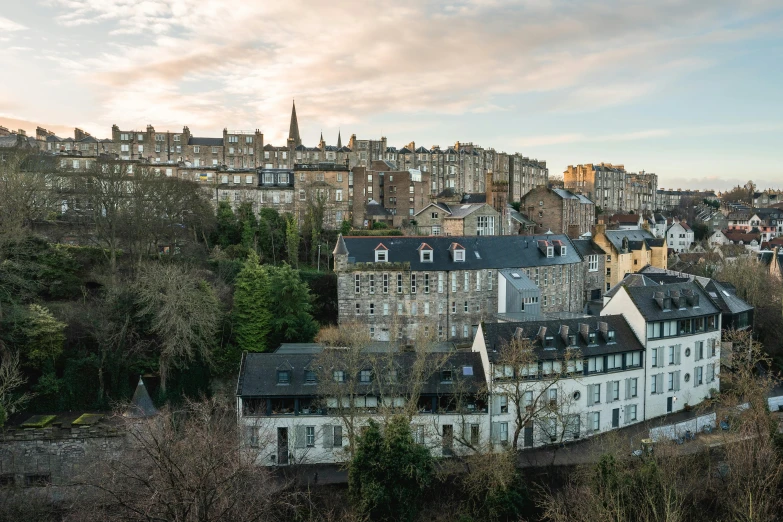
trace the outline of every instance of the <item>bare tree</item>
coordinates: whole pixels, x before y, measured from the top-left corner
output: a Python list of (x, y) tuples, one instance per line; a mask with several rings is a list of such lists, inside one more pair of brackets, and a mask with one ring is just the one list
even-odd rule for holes
[(492, 378), (500, 392), (507, 397), (507, 406), (513, 414), (514, 428), (512, 448), (518, 448), (520, 434), (525, 427), (536, 421), (541, 429), (557, 441), (557, 430), (570, 430), (573, 422), (570, 410), (570, 397), (560, 385), (565, 379), (574, 380), (581, 372), (582, 357), (578, 349), (568, 348), (556, 359), (548, 360), (541, 360), (536, 352), (534, 342), (521, 335), (517, 335), (501, 347)]
[(215, 400), (205, 400), (200, 402), (188, 402), (179, 410), (164, 409), (155, 417), (140, 419), (117, 418), (126, 430), (128, 443), (123, 452), (100, 460), (76, 483), (87, 488), (92, 495), (82, 495), (73, 505), (72, 520), (119, 520), (195, 522), (228, 521), (244, 522), (291, 519), (299, 501), (289, 484), (273, 476), (265, 467), (257, 465), (253, 448), (240, 444), (234, 409)]
[(161, 380), (161, 389), (165, 392), (167, 376), (171, 368), (191, 361), (198, 357), (207, 363), (211, 362), (211, 352), (220, 323), (221, 312), (219, 302), (211, 286), (198, 272), (178, 265), (157, 263), (142, 266), (136, 283), (141, 315), (151, 318), (151, 330), (159, 337), (159, 368)]
[(23, 407), (32, 398), (31, 394), (26, 392), (20, 393), (17, 391), (28, 381), (21, 370), (20, 359), (18, 353), (0, 348), (0, 427), (4, 422), (4, 416), (10, 416)]

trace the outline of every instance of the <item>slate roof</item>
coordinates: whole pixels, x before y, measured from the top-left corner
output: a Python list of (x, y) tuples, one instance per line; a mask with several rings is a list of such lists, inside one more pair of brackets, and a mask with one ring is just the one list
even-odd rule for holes
[[(305, 370), (318, 371), (317, 366), (319, 353), (244, 353), (242, 359), (236, 394), (242, 397), (310, 397), (318, 395), (318, 385), (305, 383)], [(432, 373), (422, 387), (421, 394), (428, 395), (454, 393), (458, 386), (460, 392), (474, 393), (485, 389), (484, 372), (480, 354), (476, 352), (461, 351), (449, 354), (442, 368), (454, 371), (455, 377), (452, 383), (442, 383), (440, 372)], [(396, 368), (400, 382), (405, 382), (405, 377), (410, 374), (417, 357), (417, 353), (407, 352), (399, 352), (388, 354), (384, 353), (379, 357), (391, 357)], [(289, 385), (284, 385), (277, 383), (277, 370), (291, 370)], [(356, 366), (371, 369), (374, 354), (366, 353), (364, 363)], [(438, 362), (444, 355), (440, 353), (430, 353), (425, 356)], [(377, 389), (372, 383), (365, 386), (368, 394), (377, 393)], [(335, 360), (339, 361), (341, 351), (335, 350)], [(359, 385), (360, 393), (364, 391), (364, 386)], [(470, 372), (463, 371), (464, 367), (471, 368)], [(335, 369), (345, 369), (336, 365)]]
[[(656, 321), (682, 319), (720, 313), (720, 309), (711, 301), (708, 295), (700, 285), (694, 282), (659, 285), (654, 288), (642, 286), (625, 286), (626, 290), (639, 311), (647, 321)], [(683, 290), (690, 290), (699, 295), (699, 306), (695, 307), (685, 304), (684, 308), (680, 309), (673, 305), (670, 310), (663, 311), (655, 299), (655, 292), (662, 292), (667, 296), (673, 291), (678, 291), (682, 293)]]
[(622, 246), (623, 238), (627, 237), (629, 241), (629, 246), (630, 250), (641, 250), (642, 244), (646, 244), (647, 248), (658, 247), (664, 246), (664, 238), (655, 238), (650, 232), (643, 230), (609, 230), (605, 232), (606, 237), (616, 250), (622, 250)]
[(190, 137), (187, 145), (210, 146), (223, 146), (223, 138), (192, 137)]
[(754, 308), (736, 295), (736, 289), (730, 286), (711, 279), (705, 289), (713, 300), (717, 303), (723, 313), (730, 314), (735, 314), (751, 310)]
[(536, 224), (525, 216), (525, 215), (515, 210), (510, 208), (509, 210), (509, 214), (512, 219), (525, 226), (535, 226)]
[(156, 415), (158, 411), (155, 407), (148, 393), (141, 377), (140, 378), (130, 404), (123, 416), (130, 418), (142, 418)]
[[(389, 250), (389, 262), (394, 263), (404, 262), (409, 263), (412, 270), (434, 271), (439, 270), (463, 270), (515, 268), (562, 265), (580, 263), (582, 259), (566, 235), (551, 234), (534, 236), (426, 236), (426, 239), (414, 236), (399, 236), (343, 237), (349, 253), (349, 262), (375, 262), (374, 248), (382, 242)], [(536, 243), (541, 240), (561, 240), (567, 248), (565, 257), (557, 254), (548, 259)], [(418, 249), (423, 239), (433, 247), (433, 262), (421, 262)], [(465, 261), (453, 262), (449, 247), (455, 242), (465, 247)]]
[(611, 219), (611, 220), (621, 224), (628, 225), (633, 225), (638, 224), (640, 215), (635, 214), (615, 214)]
[(461, 203), (465, 204), (470, 203), (486, 203), (486, 193), (467, 193), (463, 195)]
[(449, 206), (445, 203), (439, 202), (430, 203), (419, 211), (413, 215), (417, 216), (426, 211), (432, 207), (435, 207), (451, 215), (451, 210)]
[(635, 287), (640, 286), (655, 287), (660, 286), (660, 283), (652, 278), (640, 273), (629, 273), (624, 276), (624, 278), (604, 294), (604, 297), (612, 297), (624, 286), (630, 286)]
[(378, 203), (373, 200), (365, 206), (365, 216), (378, 216), (389, 217), (393, 214)]
[(447, 219), (462, 219), (483, 207), (486, 203), (474, 203), (470, 204), (464, 204), (457, 206), (457, 205), (450, 207), (451, 212), (449, 216), (446, 216)]
[(584, 239), (576, 240), (572, 239), (571, 241), (574, 246), (583, 258), (590, 255), (605, 255), (605, 252), (596, 244), (592, 240), (588, 240)]
[(425, 153), (429, 154), (430, 152), (431, 151), (427, 149), (422, 146), (418, 147), (415, 151), (417, 153)]
[[(624, 317), (619, 314), (606, 316), (576, 319), (561, 319), (521, 322), (489, 323), (483, 325), (484, 339), (490, 361), (496, 362), (500, 355), (500, 351), (517, 333), (521, 328), (521, 335), (528, 339), (534, 340), (534, 351), (538, 358), (548, 360), (562, 358), (568, 346), (560, 333), (560, 326), (568, 326), (569, 335), (576, 335), (576, 343), (572, 348), (578, 349), (583, 357), (633, 351), (643, 351), (644, 347), (638, 339)], [(589, 344), (580, 332), (580, 324), (588, 324), (590, 332), (597, 332), (595, 344)], [(553, 336), (553, 349), (545, 349), (541, 340), (538, 336), (541, 326), (546, 328), (546, 336)], [(611, 342), (598, 331), (598, 322), (607, 322), (608, 330), (615, 331), (615, 339)]]

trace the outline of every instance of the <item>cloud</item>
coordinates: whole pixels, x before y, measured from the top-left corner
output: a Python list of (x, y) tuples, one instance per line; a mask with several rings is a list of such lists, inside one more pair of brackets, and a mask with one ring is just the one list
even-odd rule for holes
[(667, 129), (651, 129), (649, 130), (637, 131), (625, 133), (599, 134), (570, 133), (555, 135), (531, 136), (517, 140), (518, 146), (530, 147), (556, 145), (591, 142), (595, 143), (618, 142), (642, 140), (664, 137), (671, 135), (671, 130)]
[[(50, 0), (55, 18), (65, 29), (88, 28), (100, 35), (100, 45), (50, 49), (51, 60), (70, 82), (83, 85), (96, 101), (89, 118), (108, 124), (139, 126), (139, 118), (159, 126), (199, 125), (214, 132), (223, 127), (261, 128), (272, 141), (284, 140), (292, 97), (297, 99), (300, 122), (346, 126), (386, 115), (439, 117), (479, 113), (499, 114), (529, 94), (546, 94), (545, 102), (534, 109), (539, 112), (583, 112), (643, 100), (694, 69), (715, 65), (698, 54), (707, 45), (755, 37), (754, 26), (770, 29), (769, 20), (758, 17), (778, 7), (775, 0), (757, 0), (741, 7), (731, 0), (577, 3), (565, 0), (456, 0), (445, 4), (431, 0), (399, 0), (391, 9), (388, 3), (351, 0), (229, 3), (217, 0)], [(728, 26), (739, 19), (748, 27)]]
[(4, 17), (0, 17), (0, 31), (11, 32), (22, 31), (28, 28), (24, 26), (9, 19)]

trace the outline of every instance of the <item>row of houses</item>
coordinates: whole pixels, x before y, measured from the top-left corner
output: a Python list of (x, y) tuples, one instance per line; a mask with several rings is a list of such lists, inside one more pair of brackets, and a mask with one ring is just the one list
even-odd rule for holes
[[(341, 322), (356, 334), (366, 328), (364, 340), (332, 345), (282, 345), (276, 352), (244, 354), (237, 389), (237, 405), (244, 442), (258, 448), (260, 465), (343, 462), (349, 458), (353, 438), (370, 419), (398, 412), (410, 414), (414, 439), (440, 457), (513, 447), (520, 449), (567, 443), (695, 406), (720, 390), (721, 328), (745, 328), (753, 311), (727, 286), (702, 278), (674, 274), (660, 268), (629, 275), (602, 297), (599, 315), (546, 312), (544, 279), (531, 280), (527, 269), (533, 259), (529, 249), (550, 261), (561, 255), (564, 262), (546, 261), (545, 266), (567, 266), (571, 260), (566, 236), (510, 247), (520, 257), (515, 270), (493, 269), (500, 262), (482, 265), (483, 246), (472, 245), (460, 253), (461, 237), (444, 252), (443, 245), (419, 245), (418, 254), (401, 257), (410, 245), (394, 244), (368, 250), (353, 238), (343, 238), (336, 248), (340, 285)], [(381, 324), (368, 310), (376, 294), (397, 296), (404, 317), (416, 303), (418, 338), (377, 335)], [(493, 302), (469, 336), (435, 339), (432, 331), (455, 321), (473, 321), (472, 309), (461, 310), (463, 296)], [(345, 274), (340, 264), (352, 257), (355, 263), (378, 269), (371, 280), (358, 273)], [(430, 275), (428, 292), (423, 263), (435, 263), (447, 276)], [(470, 263), (467, 277), (447, 268), (456, 263)], [(369, 255), (378, 261), (357, 261)], [(341, 288), (349, 280), (353, 288)], [(513, 243), (517, 238), (499, 238)], [(398, 272), (410, 266), (411, 272)]]

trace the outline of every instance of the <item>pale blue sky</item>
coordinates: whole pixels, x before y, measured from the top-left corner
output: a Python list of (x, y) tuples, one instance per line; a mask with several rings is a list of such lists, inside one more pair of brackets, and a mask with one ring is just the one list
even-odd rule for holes
[(338, 127), (346, 140), (353, 132), (362, 138), (387, 137), (391, 145), (449, 145), (458, 140), (547, 160), (552, 175), (562, 172), (568, 164), (605, 161), (659, 174), (662, 188), (724, 188), (753, 179), (760, 187), (783, 186), (783, 95), (783, 4), (778, 0), (619, 0), (588, 2), (574, 0), (363, 1), (224, 2), (216, 0), (30, 0), (6, 2), (0, 14), (0, 71), (0, 125), (32, 129), (38, 124), (69, 134), (75, 125), (103, 138), (114, 122), (124, 128), (178, 129), (187, 124), (198, 135), (219, 135), (224, 126), (230, 129), (261, 129), (267, 142), (282, 144), (287, 133), (291, 99), (295, 97), (304, 142), (314, 146), (322, 129), (328, 143), (335, 143)]

